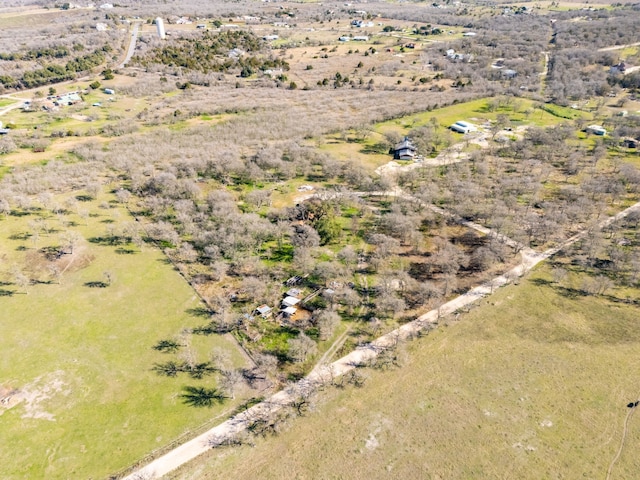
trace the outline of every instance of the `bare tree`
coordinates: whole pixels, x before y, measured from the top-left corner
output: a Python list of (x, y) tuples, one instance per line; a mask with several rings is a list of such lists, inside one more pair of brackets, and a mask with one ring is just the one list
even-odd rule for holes
[(298, 336), (288, 341), (289, 348), (288, 355), (294, 362), (304, 362), (309, 356), (314, 355), (317, 351), (317, 344), (302, 332), (300, 332)]
[(330, 310), (323, 310), (318, 313), (314, 315), (314, 321), (317, 326), (319, 330), (321, 340), (326, 340), (332, 336), (336, 328), (340, 322), (340, 317), (337, 312)]

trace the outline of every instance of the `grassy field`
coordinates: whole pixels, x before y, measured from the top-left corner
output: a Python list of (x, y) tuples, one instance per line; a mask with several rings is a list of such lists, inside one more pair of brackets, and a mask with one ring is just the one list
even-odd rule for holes
[(355, 140), (357, 133), (337, 134), (329, 135), (322, 140), (320, 148), (330, 153), (340, 160), (358, 162), (362, 165), (374, 169), (389, 162), (392, 158), (385, 150), (378, 147), (385, 142), (384, 134), (395, 133), (402, 136), (409, 135), (412, 129), (429, 125), (431, 117), (437, 119), (438, 130), (445, 138), (449, 138), (452, 143), (461, 142), (465, 138), (461, 135), (451, 133), (447, 127), (459, 120), (469, 121), (477, 125), (483, 125), (491, 121), (495, 121), (500, 114), (506, 115), (514, 127), (521, 126), (529, 126), (548, 127), (580, 117), (590, 119), (590, 115), (584, 112), (551, 104), (539, 104), (533, 101), (521, 98), (513, 100), (510, 104), (492, 108), (488, 104), (495, 100), (489, 97), (414, 114), (390, 120), (373, 125), (365, 139)]
[[(274, 479), (279, 478), (421, 478), (438, 479), (505, 478), (518, 479), (605, 478), (607, 470), (619, 447), (628, 404), (640, 395), (640, 340), (637, 307), (588, 296), (567, 298), (549, 282), (549, 272), (542, 268), (520, 284), (506, 287), (456, 322), (408, 345), (407, 360), (402, 368), (386, 372), (368, 371), (369, 379), (363, 389), (328, 390), (322, 393), (316, 410), (297, 420), (281, 436), (257, 440), (257, 446), (217, 450), (172, 476), (179, 479), (250, 478)], [(611, 478), (635, 478), (639, 467), (636, 451), (640, 445), (640, 428), (637, 416), (631, 418), (624, 448)]]
[[(216, 386), (213, 377), (196, 380), (186, 377), (166, 378), (151, 371), (154, 363), (170, 359), (151, 348), (161, 339), (176, 338), (183, 329), (203, 324), (200, 300), (159, 251), (147, 246), (140, 249), (131, 245), (115, 247), (90, 239), (103, 236), (109, 227), (132, 221), (122, 209), (96, 206), (112, 198), (102, 193), (96, 201), (79, 203), (90, 216), (62, 215), (70, 227), (63, 226), (55, 215), (47, 218), (51, 233), (41, 233), (40, 238), (29, 237), (30, 225), (43, 212), (0, 218), (0, 325), (1, 329), (0, 396), (8, 400), (1, 405), (2, 427), (0, 431), (2, 478), (101, 478), (133, 463), (151, 451), (164, 446), (180, 435), (234, 406), (231, 402), (211, 408), (196, 408), (185, 405), (180, 395), (184, 386)], [(74, 251), (73, 258), (59, 284), (50, 278), (36, 249), (58, 244), (66, 228), (83, 236)], [(227, 337), (214, 336), (194, 337), (192, 346), (202, 362), (215, 347), (228, 351), (236, 366), (245, 362), (235, 346)], [(12, 283), (15, 269), (26, 273), (36, 283), (25, 287)], [(112, 284), (101, 288), (105, 270), (112, 274)]]

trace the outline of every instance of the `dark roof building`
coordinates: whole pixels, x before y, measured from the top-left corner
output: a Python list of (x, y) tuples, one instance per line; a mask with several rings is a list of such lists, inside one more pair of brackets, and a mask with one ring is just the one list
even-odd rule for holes
[(409, 138), (405, 137), (403, 141), (396, 145), (394, 149), (394, 159), (407, 160), (413, 160), (416, 155), (416, 148)]

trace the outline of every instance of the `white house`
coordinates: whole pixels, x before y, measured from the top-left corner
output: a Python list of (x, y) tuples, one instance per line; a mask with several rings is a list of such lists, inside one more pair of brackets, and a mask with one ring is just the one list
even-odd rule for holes
[(456, 122), (450, 126), (450, 129), (456, 132), (457, 132), (465, 134), (471, 132), (477, 131), (477, 127), (474, 125), (470, 123), (463, 121), (458, 121)]
[(602, 136), (606, 135), (606, 129), (601, 126), (597, 125), (591, 125), (587, 127), (586, 127), (585, 131), (588, 133), (594, 134), (595, 135)]

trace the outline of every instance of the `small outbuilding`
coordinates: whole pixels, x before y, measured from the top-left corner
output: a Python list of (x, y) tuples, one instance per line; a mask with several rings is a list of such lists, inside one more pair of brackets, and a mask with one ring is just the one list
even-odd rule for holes
[(268, 305), (264, 304), (258, 307), (257, 307), (255, 311), (257, 315), (260, 315), (263, 319), (269, 318), (272, 314), (272, 309)]
[(293, 307), (287, 307), (283, 309), (282, 312), (286, 317), (290, 317), (294, 315), (297, 311), (297, 308)]

